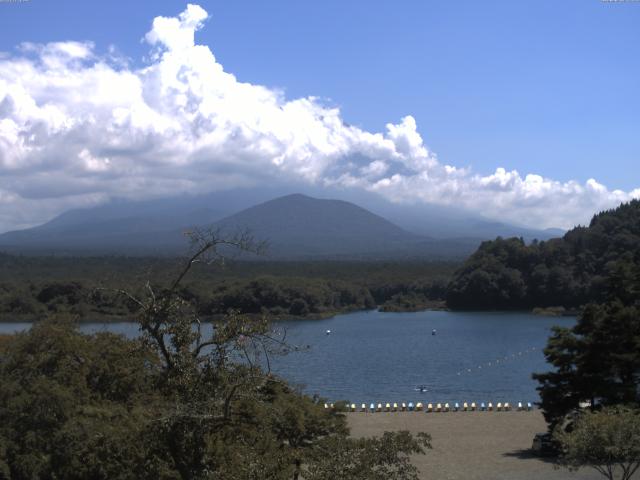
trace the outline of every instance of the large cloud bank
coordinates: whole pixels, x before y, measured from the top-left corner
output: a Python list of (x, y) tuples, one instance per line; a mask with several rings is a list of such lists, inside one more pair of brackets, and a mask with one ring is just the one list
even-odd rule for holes
[(503, 219), (536, 226), (567, 226), (586, 220), (595, 211), (640, 196), (640, 188), (631, 192), (611, 191), (594, 180), (566, 183), (498, 168), (493, 175), (484, 176), (443, 164), (427, 149), (411, 115), (388, 125), (384, 133), (371, 133), (344, 123), (337, 108), (329, 107), (314, 97), (287, 100), (281, 91), (239, 81), (221, 66), (208, 46), (195, 44), (195, 32), (204, 26), (208, 15), (200, 6), (190, 5), (176, 18), (157, 17), (145, 38), (151, 49), (147, 67), (135, 69), (111, 53), (97, 54), (92, 43), (70, 42), (21, 45), (15, 54), (0, 55), (0, 231), (37, 224), (66, 209), (100, 203), (112, 197), (145, 198), (277, 182), (292, 184), (353, 188), (375, 192), (395, 202), (451, 204)]

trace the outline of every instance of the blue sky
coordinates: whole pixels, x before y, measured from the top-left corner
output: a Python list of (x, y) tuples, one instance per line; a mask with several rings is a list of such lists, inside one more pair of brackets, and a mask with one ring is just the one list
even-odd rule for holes
[[(342, 120), (367, 132), (384, 132), (388, 123), (399, 124), (406, 115), (412, 116), (430, 156), (442, 164), (470, 169), (469, 175), (490, 176), (500, 167), (524, 176), (531, 173), (562, 183), (573, 180), (582, 185), (592, 178), (612, 191), (619, 189), (627, 194), (640, 186), (637, 164), (640, 151), (640, 3), (590, 0), (486, 1), (324, 1), (320, 2), (235, 0), (226, 2), (198, 2), (210, 16), (196, 34), (196, 43), (210, 47), (218, 63), (241, 81), (283, 91), (287, 100), (316, 96), (324, 106), (339, 106)], [(175, 17), (186, 8), (186, 2), (113, 1), (97, 2), (31, 0), (23, 3), (0, 3), (0, 50), (17, 59), (16, 46), (23, 42), (40, 43), (72, 41), (93, 41), (96, 54), (104, 54), (112, 44), (131, 61), (127, 68), (133, 70), (148, 66), (150, 46), (143, 39), (155, 16)], [(609, 196), (606, 201), (580, 204), (585, 211), (614, 202)], [(557, 222), (570, 224), (577, 214), (573, 210)], [(510, 206), (505, 200), (492, 213), (498, 214)], [(109, 190), (86, 202), (114, 194)], [(27, 198), (34, 194), (21, 191), (16, 194)], [(74, 204), (70, 199), (59, 207)]]

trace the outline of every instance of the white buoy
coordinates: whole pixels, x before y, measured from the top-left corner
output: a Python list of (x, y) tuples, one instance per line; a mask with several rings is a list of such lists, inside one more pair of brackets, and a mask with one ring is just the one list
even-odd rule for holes
[(325, 333), (327, 334), (325, 335), (330, 335), (332, 333), (330, 329), (327, 329)]

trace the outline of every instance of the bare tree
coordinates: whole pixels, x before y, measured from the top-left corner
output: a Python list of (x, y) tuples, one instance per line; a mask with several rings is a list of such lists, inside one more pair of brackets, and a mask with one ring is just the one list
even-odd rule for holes
[[(218, 398), (222, 407), (222, 415), (228, 418), (233, 397), (239, 395), (248, 387), (255, 387), (255, 380), (265, 378), (264, 367), (268, 376), (270, 369), (269, 355), (289, 350), (284, 333), (272, 331), (267, 317), (248, 317), (231, 310), (222, 318), (205, 325), (200, 318), (197, 306), (183, 295), (183, 283), (196, 264), (223, 266), (228, 258), (236, 253), (259, 255), (265, 253), (266, 243), (256, 241), (246, 230), (227, 236), (219, 230), (196, 229), (187, 233), (190, 240), (190, 253), (183, 261), (177, 273), (167, 286), (160, 288), (147, 281), (142, 295), (136, 295), (124, 289), (117, 291), (138, 306), (137, 317), (144, 341), (159, 353), (165, 377), (166, 386), (194, 407), (199, 398), (209, 404), (211, 398)], [(209, 389), (206, 394), (202, 393), (205, 386)]]

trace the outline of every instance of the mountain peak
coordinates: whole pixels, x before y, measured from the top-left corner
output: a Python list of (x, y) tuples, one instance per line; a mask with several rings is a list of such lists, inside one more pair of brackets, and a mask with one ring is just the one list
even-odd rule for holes
[(289, 194), (274, 198), (270, 201), (283, 200), (321, 200), (314, 197), (309, 196), (301, 193), (291, 193), (293, 194)]

